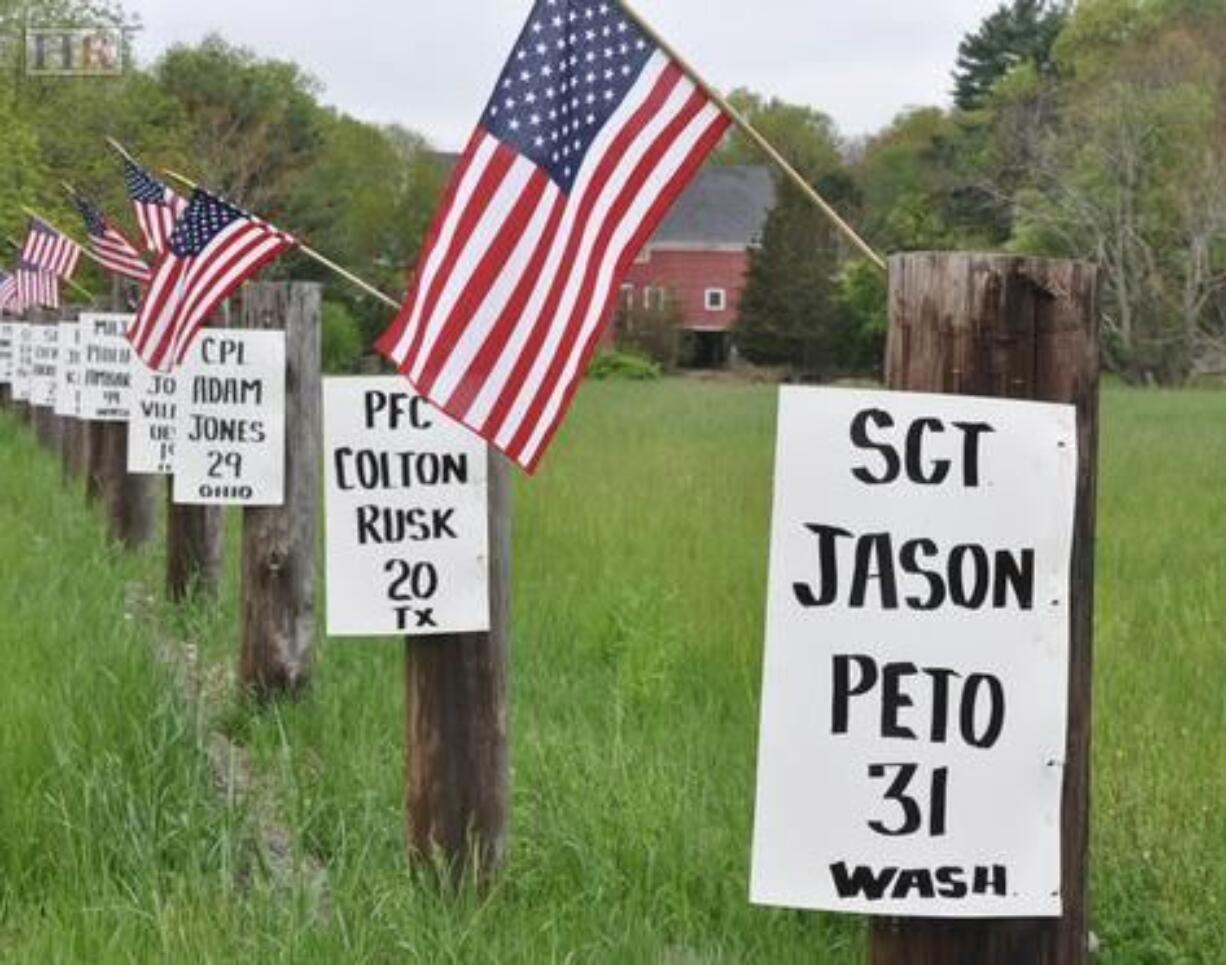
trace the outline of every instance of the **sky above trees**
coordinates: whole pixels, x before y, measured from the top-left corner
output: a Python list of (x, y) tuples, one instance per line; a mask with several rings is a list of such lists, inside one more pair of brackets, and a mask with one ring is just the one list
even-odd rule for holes
[[(137, 52), (146, 64), (173, 43), (195, 43), (212, 30), (223, 32), (229, 41), (256, 49), (264, 56), (293, 60), (318, 77), (326, 87), (324, 100), (366, 120), (411, 126), (440, 147), (458, 149), (466, 140), (530, 5), (530, 0), (480, 0), (476, 3), (447, 3), (398, 0), (352, 0), (328, 5), (294, 0), (212, 0), (208, 4), (168, 0), (125, 0), (125, 6), (142, 19), (145, 28), (137, 39)], [(855, 137), (880, 129), (905, 107), (950, 102), (951, 72), (959, 39), (997, 6), (999, 0), (933, 0), (923, 3), (901, 3), (896, 0), (861, 0), (853, 4), (816, 3), (812, 0), (757, 0), (751, 3), (712, 3), (708, 0), (637, 0), (637, 6), (712, 82), (724, 90), (745, 87), (792, 102), (817, 105), (834, 119), (843, 135)]]

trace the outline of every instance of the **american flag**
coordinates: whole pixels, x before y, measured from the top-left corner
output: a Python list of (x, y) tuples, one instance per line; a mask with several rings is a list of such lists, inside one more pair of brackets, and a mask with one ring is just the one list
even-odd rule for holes
[(38, 218), (31, 218), (29, 229), (21, 256), (24, 261), (66, 279), (70, 279), (75, 272), (81, 253), (81, 247)]
[(611, 0), (537, 0), (449, 187), (428, 238), (408, 300), (378, 345), (424, 396), (493, 443), (530, 472), (536, 468), (567, 411), (605, 325), (621, 281), (634, 258), (731, 123), (706, 94)]
[(137, 352), (151, 369), (166, 371), (181, 363), (207, 317), (250, 277), (298, 243), (295, 239), (206, 191), (198, 189), (193, 193), (189, 206), (171, 234), (167, 250), (154, 268), (153, 278), (138, 309), (136, 320), (128, 334)]
[(0, 270), (0, 313), (7, 311), (15, 313), (21, 310), (15, 307), (17, 291), (16, 276)]
[(85, 198), (78, 196), (74, 201), (84, 221), (91, 249), (98, 262), (104, 267), (120, 275), (145, 284), (149, 282), (151, 273), (147, 264), (137, 249), (119, 229), (109, 222), (98, 208)]
[(45, 270), (35, 264), (23, 261), (16, 272), (16, 294), (14, 309), (19, 312), (36, 307), (55, 309), (60, 308), (59, 277), (52, 271)]
[(125, 182), (129, 196), (133, 203), (137, 219), (147, 250), (157, 255), (163, 254), (168, 247), (171, 235), (178, 220), (187, 209), (187, 203), (183, 198), (130, 159), (124, 158)]

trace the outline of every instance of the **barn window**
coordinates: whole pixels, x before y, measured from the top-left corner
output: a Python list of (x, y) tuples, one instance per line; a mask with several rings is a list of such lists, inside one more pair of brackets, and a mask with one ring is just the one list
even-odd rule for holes
[(626, 283), (620, 286), (620, 304), (622, 308), (628, 310), (632, 308), (634, 304), (635, 288), (633, 284)]
[(708, 288), (705, 293), (705, 303), (707, 311), (722, 311), (726, 309), (727, 305), (727, 293), (725, 289), (719, 288)]
[(666, 304), (666, 291), (663, 287), (651, 286), (644, 286), (643, 293), (643, 305), (645, 309), (663, 309)]

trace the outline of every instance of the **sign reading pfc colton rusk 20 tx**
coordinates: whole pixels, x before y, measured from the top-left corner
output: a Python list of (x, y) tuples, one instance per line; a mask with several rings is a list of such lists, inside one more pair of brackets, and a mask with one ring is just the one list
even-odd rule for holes
[(1077, 457), (1076, 417), (1073, 407), (947, 396), (789, 388), (781, 396), (751, 898), (760, 904), (898, 916), (951, 917), (1050, 917), (1062, 914), (1060, 818), (1067, 722), (1071, 560)]
[(285, 332), (213, 329), (201, 333), (176, 375), (174, 450), (174, 502), (181, 504), (211, 505), (282, 506), (284, 499), (285, 444)]
[(483, 632), (490, 628), (487, 463), (487, 444), (409, 390), (403, 377), (327, 378), (324, 383), (324, 434), (326, 467), (328, 632), (331, 636), (422, 635)]

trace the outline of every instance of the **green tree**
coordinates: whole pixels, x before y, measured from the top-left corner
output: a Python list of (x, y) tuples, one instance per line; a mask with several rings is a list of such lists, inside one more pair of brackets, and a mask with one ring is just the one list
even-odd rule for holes
[(836, 300), (835, 278), (839, 255), (838, 246), (827, 218), (793, 186), (783, 183), (778, 202), (764, 226), (762, 246), (752, 253), (747, 283), (741, 302), (735, 342), (739, 351), (750, 363), (787, 367), (802, 378), (819, 379), (839, 370), (847, 360), (840, 338), (841, 313)]
[[(812, 184), (842, 168), (841, 146), (835, 125), (829, 116), (811, 107), (793, 104), (774, 98), (766, 100), (760, 95), (746, 89), (736, 89), (727, 98), (749, 122)], [(769, 164), (757, 146), (734, 127), (713, 155), (713, 164)]]
[(215, 34), (196, 47), (178, 46), (168, 51), (154, 67), (154, 75), (161, 88), (178, 102), (187, 120), (193, 169), (201, 179), (253, 209), (273, 217), (285, 207), (288, 196), (316, 156), (323, 134), (323, 112), (316, 99), (320, 85), (296, 64), (259, 58), (251, 51), (231, 45)]
[(1021, 64), (1031, 63), (1042, 73), (1051, 67), (1053, 46), (1065, 22), (1067, 7), (1064, 3), (1047, 0), (1013, 0), (1002, 5), (982, 23), (978, 29), (964, 38), (960, 45), (955, 73), (955, 100), (960, 109), (970, 111), (982, 107), (995, 84), (1010, 71)]

